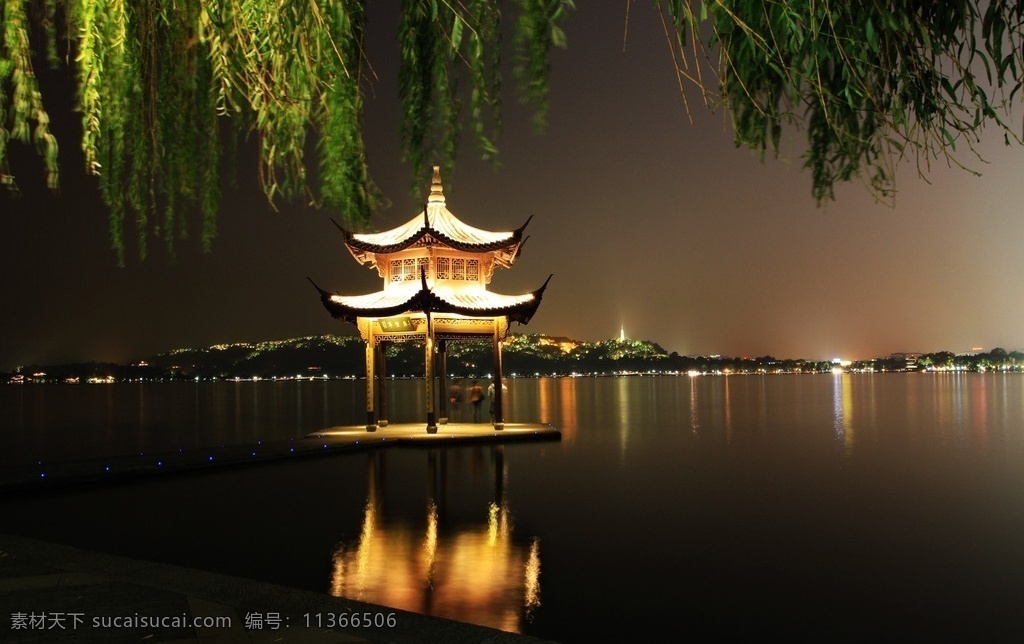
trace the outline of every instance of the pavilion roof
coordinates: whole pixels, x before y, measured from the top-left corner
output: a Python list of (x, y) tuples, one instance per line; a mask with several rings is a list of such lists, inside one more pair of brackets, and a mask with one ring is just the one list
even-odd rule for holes
[(494, 232), (473, 227), (461, 221), (446, 208), (440, 177), (439, 168), (435, 166), (431, 190), (425, 209), (405, 223), (390, 230), (374, 233), (355, 233), (340, 227), (345, 236), (345, 243), (355, 258), (362, 263), (376, 264), (376, 254), (392, 253), (421, 244), (440, 244), (454, 249), (472, 252), (493, 253), (499, 265), (509, 266), (516, 260), (524, 240), (523, 233), (531, 218), (515, 230)]
[(468, 290), (454, 289), (439, 285), (430, 288), (425, 280), (364, 295), (348, 296), (328, 292), (315, 285), (321, 295), (321, 301), (333, 317), (355, 323), (357, 317), (386, 317), (408, 313), (449, 313), (480, 317), (504, 315), (512, 321), (527, 324), (537, 310), (550, 277), (540, 288), (530, 293), (515, 295), (500, 294), (481, 289)]

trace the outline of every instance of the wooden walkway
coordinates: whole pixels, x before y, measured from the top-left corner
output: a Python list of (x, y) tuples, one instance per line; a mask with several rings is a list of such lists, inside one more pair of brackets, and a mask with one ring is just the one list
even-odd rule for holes
[(562, 434), (549, 424), (507, 423), (498, 431), (488, 423), (461, 423), (439, 424), (437, 434), (428, 434), (425, 423), (394, 423), (368, 432), (364, 426), (342, 426), (327, 428), (300, 438), (266, 443), (215, 447), (174, 452), (119, 456), (111, 458), (56, 462), (42, 462), (34, 465), (6, 468), (0, 471), (0, 495), (39, 491), (61, 486), (109, 483), (146, 476), (204, 470), (216, 467), (235, 466), (356, 450), (387, 448), (400, 446), (439, 447), (467, 444), (493, 443), (497, 444), (525, 441), (559, 441)]

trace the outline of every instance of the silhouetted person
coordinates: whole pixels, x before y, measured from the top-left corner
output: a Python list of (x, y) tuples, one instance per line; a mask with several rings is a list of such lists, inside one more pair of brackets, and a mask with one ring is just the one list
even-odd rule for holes
[(463, 390), (460, 383), (457, 379), (451, 386), (448, 391), (448, 395), (450, 404), (450, 419), (456, 422), (461, 422), (462, 415)]
[[(494, 381), (493, 378), (487, 390), (487, 398), (489, 402), (489, 409), (490, 419), (492, 423), (495, 421), (495, 388)], [(507, 395), (508, 393), (508, 387), (503, 381), (502, 386), (502, 394), (503, 408), (508, 399)]]
[(479, 417), (481, 404), (484, 398), (484, 390), (479, 384), (477, 380), (474, 380), (472, 386), (469, 391), (470, 402), (473, 404), (473, 422), (475, 423), (480, 422)]

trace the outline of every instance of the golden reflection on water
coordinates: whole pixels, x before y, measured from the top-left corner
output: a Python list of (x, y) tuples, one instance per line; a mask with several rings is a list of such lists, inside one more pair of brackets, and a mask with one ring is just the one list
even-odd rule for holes
[(988, 388), (990, 381), (998, 376), (991, 374), (991, 378), (987, 377), (980, 379), (980, 385), (977, 400), (977, 404), (974, 405), (975, 416), (972, 421), (971, 426), (974, 430), (975, 437), (979, 445), (988, 446), (988, 428), (989, 424), (987, 416), (989, 407), (988, 392)]
[(432, 587), (436, 569), (436, 564), (438, 540), (438, 527), (437, 506), (432, 500), (428, 506), (426, 538), (424, 548), (428, 587)]
[(729, 387), (730, 379), (730, 375), (726, 374), (723, 379), (724, 395), (724, 401), (722, 405), (722, 409), (724, 417), (724, 424), (727, 444), (732, 444), (733, 440), (732, 405), (730, 399), (730, 391)]
[(848, 455), (854, 447), (853, 414), (853, 397), (851, 376), (847, 374), (833, 374), (833, 429), (836, 442), (843, 447)]
[(539, 539), (534, 537), (531, 542), (528, 559), (526, 565), (524, 606), (526, 611), (526, 615), (528, 620), (534, 609), (540, 606), (540, 566)]
[(1006, 374), (924, 373), (903, 374), (835, 374), (832, 383), (832, 427), (835, 441), (849, 454), (855, 449), (898, 437), (902, 440), (944, 444), (969, 444), (986, 449), (995, 446), (993, 431), (1002, 431), (1013, 424), (1010, 406), (1018, 401), (1024, 402), (1024, 381), (1014, 374), (1012, 384), (1006, 381)]
[(540, 418), (544, 422), (553, 423), (553, 417), (555, 409), (554, 397), (551, 391), (553, 384), (556, 380), (549, 378), (539, 378), (534, 380), (537, 390), (537, 396)]
[[(334, 554), (330, 591), (333, 595), (430, 615), (474, 623), (512, 632), (521, 632), (523, 623), (540, 604), (540, 563), (539, 540), (535, 537), (525, 546), (514, 539), (512, 516), (503, 492), (508, 467), (500, 454), (495, 466), (494, 481), (497, 498), (488, 505), (486, 515), (476, 523), (446, 526), (438, 511), (438, 503), (430, 499), (425, 510), (425, 525), (418, 526), (405, 519), (383, 517), (382, 486), (377, 483), (377, 467), (370, 465), (368, 493), (360, 536), (355, 543), (341, 543)], [(436, 486), (443, 498), (445, 488)]]
[(629, 379), (625, 378), (618, 378), (616, 383), (617, 405), (619, 413), (619, 425), (620, 457), (624, 456), (629, 436), (629, 430), (631, 426), (631, 406), (629, 398)]
[(554, 378), (543, 377), (532, 381), (524, 379), (517, 382), (517, 386), (526, 387), (533, 386), (537, 388), (538, 421), (548, 423), (558, 428), (562, 435), (561, 443), (570, 443), (575, 440), (578, 421), (577, 415), (578, 411), (576, 391), (577, 378), (568, 377)]
[(697, 377), (689, 377), (690, 396), (689, 398), (691, 431), (696, 434), (701, 430), (699, 408), (696, 387)]
[(559, 394), (562, 441), (567, 443), (575, 441), (577, 425), (576, 382), (576, 378), (561, 378), (557, 380)]

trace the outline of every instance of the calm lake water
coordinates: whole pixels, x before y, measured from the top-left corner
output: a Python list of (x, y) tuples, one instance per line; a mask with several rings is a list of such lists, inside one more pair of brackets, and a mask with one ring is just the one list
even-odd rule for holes
[[(570, 642), (669, 632), (691, 640), (781, 634), (829, 639), (1020, 639), (1024, 627), (1024, 377), (1018, 374), (876, 374), (844, 375), (518, 379), (510, 382), (508, 421), (548, 421), (564, 432), (561, 443), (394, 450), (332, 456), (0, 501), (0, 530), (120, 554), (254, 578)], [(359, 420), (363, 389), (359, 381), (0, 387), (0, 462), (8, 464), (280, 439)], [(392, 421), (420, 419), (421, 385), (415, 381), (391, 382)]]

